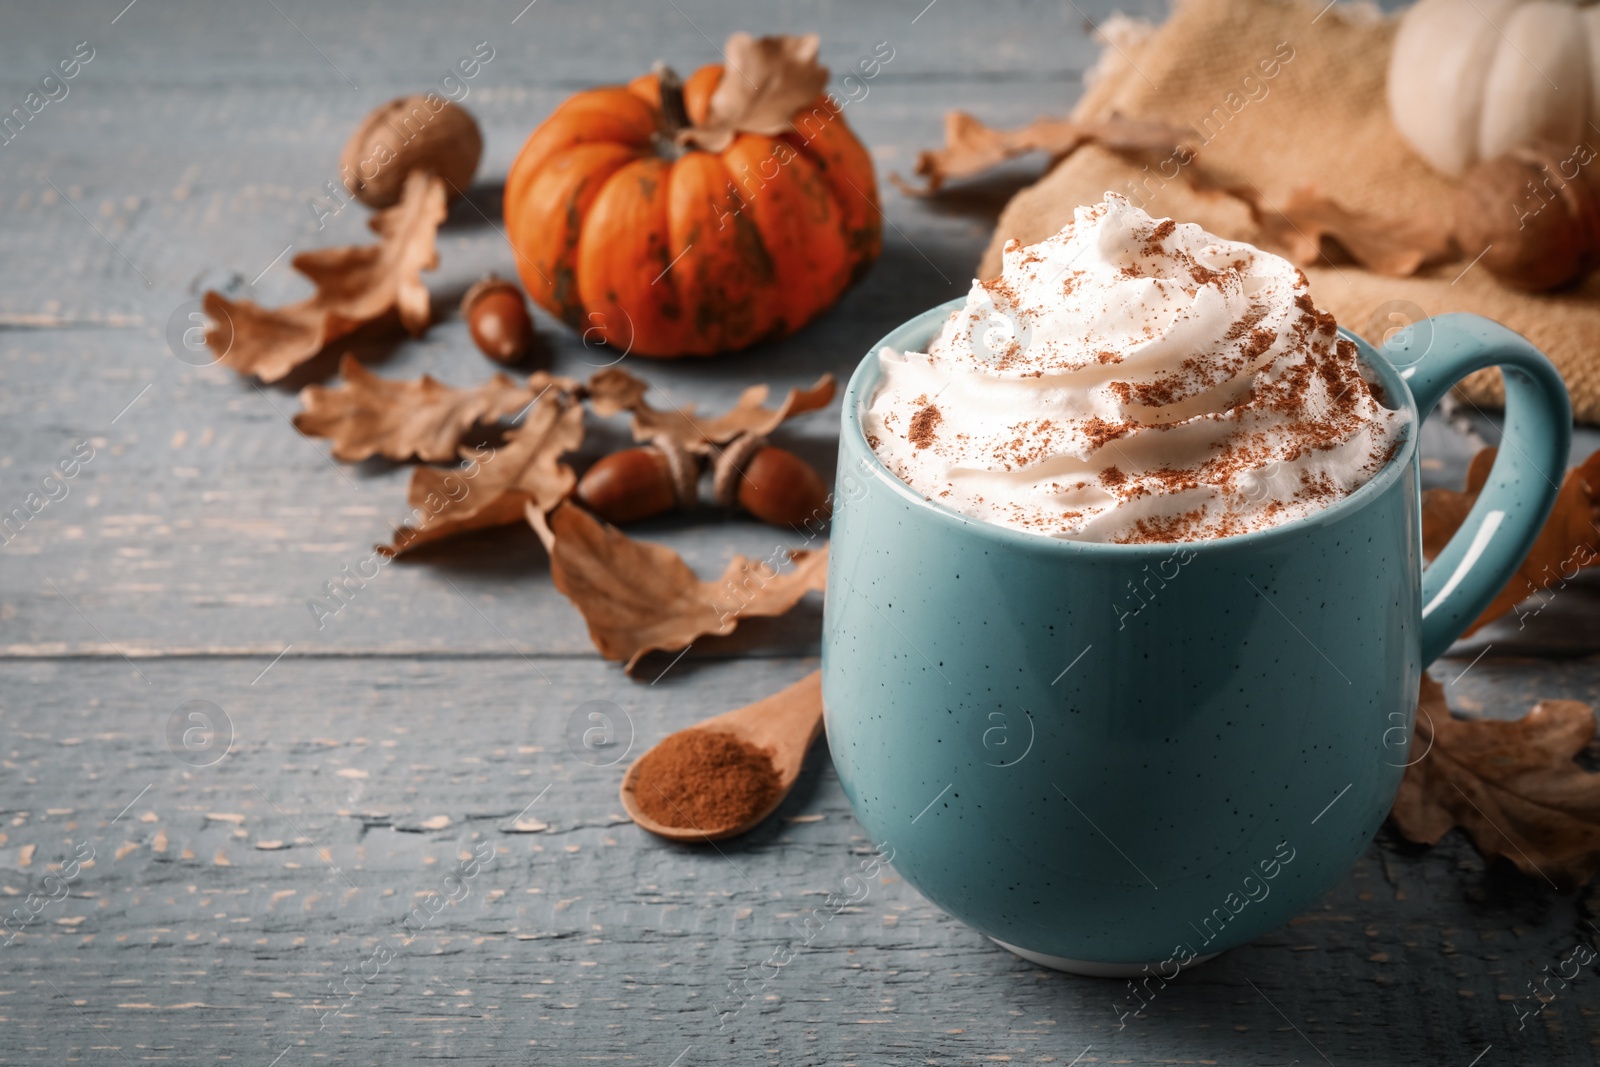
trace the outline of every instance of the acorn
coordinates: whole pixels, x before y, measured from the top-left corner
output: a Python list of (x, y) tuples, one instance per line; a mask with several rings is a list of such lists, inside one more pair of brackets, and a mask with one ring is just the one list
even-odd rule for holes
[(647, 445), (621, 450), (600, 459), (581, 478), (575, 489), (576, 499), (597, 516), (614, 524), (630, 523), (678, 509), (688, 509), (697, 502), (697, 488), (700, 471), (698, 459), (673, 438), (662, 436)]
[(758, 519), (776, 526), (802, 528), (808, 523), (826, 519), (831, 511), (828, 489), (814, 469), (802, 459), (789, 451), (769, 445), (764, 437), (746, 433), (730, 443), (717, 458), (713, 473), (714, 498), (724, 506), (740, 506)]
[(473, 285), (462, 298), (461, 312), (468, 324), (472, 338), (482, 352), (502, 364), (515, 364), (527, 356), (534, 342), (534, 328), (522, 291), (514, 284), (491, 273)]

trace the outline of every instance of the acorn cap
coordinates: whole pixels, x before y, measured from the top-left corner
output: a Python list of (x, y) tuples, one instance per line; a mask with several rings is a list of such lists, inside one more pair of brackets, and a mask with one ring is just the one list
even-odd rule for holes
[(472, 285), (463, 296), (460, 306), (461, 314), (465, 317), (470, 316), (470, 310), (474, 303), (487, 292), (501, 288), (508, 289), (520, 296), (522, 291), (513, 282), (492, 273), (488, 273)]
[(698, 486), (700, 471), (698, 458), (691, 453), (675, 438), (661, 433), (650, 440), (649, 444), (660, 452), (666, 460), (678, 506), (683, 509), (693, 508), (698, 502)]
[(739, 485), (744, 476), (744, 469), (750, 459), (768, 443), (765, 437), (746, 433), (737, 438), (723, 449), (716, 461), (713, 474), (713, 497), (720, 506), (731, 507), (738, 503)]

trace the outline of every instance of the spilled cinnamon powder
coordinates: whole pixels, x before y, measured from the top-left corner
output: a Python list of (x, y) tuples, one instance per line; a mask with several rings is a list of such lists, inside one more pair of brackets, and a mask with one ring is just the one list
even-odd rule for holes
[(638, 761), (633, 796), (640, 811), (655, 822), (676, 828), (712, 831), (743, 824), (766, 809), (779, 793), (780, 780), (768, 753), (724, 731), (691, 729), (672, 734)]

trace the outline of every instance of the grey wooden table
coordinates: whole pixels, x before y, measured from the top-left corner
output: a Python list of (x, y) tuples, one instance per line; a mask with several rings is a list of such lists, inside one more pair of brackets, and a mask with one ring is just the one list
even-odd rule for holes
[[(678, 727), (769, 693), (816, 666), (819, 605), (645, 665), (637, 681), (599, 659), (526, 529), (487, 533), (386, 569), (320, 630), (305, 602), (404, 516), (405, 469), (377, 463), (341, 468), (289, 426), (296, 386), (263, 388), (174, 357), (166, 334), (206, 287), (277, 304), (305, 294), (284, 253), (364, 239), (364, 212), (344, 211), (319, 230), (314, 210), (346, 134), (380, 100), (430, 88), (485, 39), (495, 56), (465, 88), (488, 141), (478, 186), (450, 214), (431, 291), (446, 310), (483, 270), (513, 265), (499, 229), (499, 182), (527, 131), (573, 89), (634, 76), (659, 56), (691, 69), (732, 30), (818, 32), (836, 70), (887, 40), (895, 57), (847, 114), (885, 171), (905, 171), (956, 105), (1003, 124), (1067, 109), (1095, 52), (1087, 27), (1110, 12), (1108, 1), (740, 5), (724, 0), (326, 6), (291, 0), (220, 6), (155, 0), (29, 5), (0, 6), (0, 111), (19, 105), (60, 59), (93, 54), (0, 152), (0, 511), (24, 501), (58, 459), (87, 440), (94, 458), (0, 549), (0, 905), (32, 918), (0, 951), (0, 1061), (8, 1063), (624, 1063), (685, 1067), (705, 1063), (1590, 1063), (1600, 1036), (1591, 970), (1534, 1014), (1528, 986), (1594, 931), (1596, 905), (1482, 861), (1458, 835), (1429, 851), (1381, 835), (1345, 882), (1296, 922), (1187, 974), (1123, 1027), (1114, 1007), (1123, 985), (1046, 972), (1006, 954), (888, 874), (723, 1025), (730, 995), (869, 850), (820, 746), (797, 792), (766, 826), (718, 849), (670, 847), (628, 824), (615, 797), (621, 770), (569, 741), (584, 703), (604, 700), (634, 753)], [(866, 281), (808, 331), (747, 355), (681, 364), (629, 364), (673, 397), (717, 408), (752, 380), (786, 386), (847, 369), (886, 328), (963, 290), (1005, 195), (1037, 171), (1022, 164), (932, 205), (885, 190), (886, 251)], [(1436, 667), (1464, 711), (1515, 717), (1537, 696), (1596, 698), (1596, 591), (1580, 583), (1522, 629), (1502, 624)], [(490, 371), (453, 314), (421, 340), (358, 339), (354, 347), (384, 374), (471, 383)], [(710, 574), (734, 551), (765, 555), (774, 531), (741, 521), (661, 522), (646, 530)], [(1458, 480), (1471, 445), (1439, 421), (1427, 427), (1428, 478)], [(793, 423), (790, 444), (831, 471), (833, 413)], [(545, 320), (549, 366), (578, 374), (603, 358)], [(179, 737), (197, 709), (219, 727), (192, 750)]]

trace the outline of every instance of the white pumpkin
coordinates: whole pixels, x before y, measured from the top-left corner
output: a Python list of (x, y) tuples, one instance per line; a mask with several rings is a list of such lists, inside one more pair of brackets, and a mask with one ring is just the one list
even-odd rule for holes
[(1492, 158), (1529, 139), (1545, 138), (1573, 145), (1596, 134), (1590, 122), (1600, 122), (1600, 8), (1574, 0), (1420, 0), (1403, 14), (1393, 47), (1387, 83), (1391, 116), (1397, 128), (1423, 158), (1440, 171), (1457, 177), (1477, 161)]

